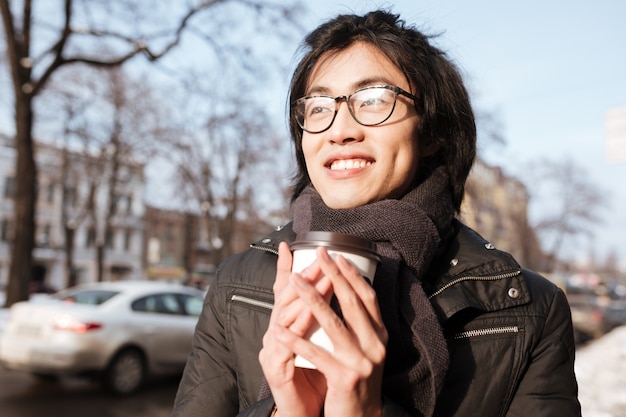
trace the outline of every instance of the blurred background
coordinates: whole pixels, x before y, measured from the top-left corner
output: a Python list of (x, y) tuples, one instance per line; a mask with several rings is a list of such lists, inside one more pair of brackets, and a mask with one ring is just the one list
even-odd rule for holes
[[(0, 307), (0, 336), (11, 305), (83, 283), (136, 280), (174, 282), (207, 290), (218, 262), (289, 219), (289, 184), (294, 168), (286, 122), (287, 89), (302, 37), (321, 22), (338, 13), (360, 13), (380, 7), (394, 11), (426, 33), (458, 64), (470, 91), (479, 129), (479, 156), (469, 180), (461, 218), (502, 250), (510, 251), (523, 265), (541, 272), (562, 287), (569, 297), (580, 350), (589, 349), (626, 322), (626, 186), (626, 54), (621, 52), (626, 41), (626, 3), (615, 0), (500, 3), (485, 1), (360, 1), (236, 0), (171, 2), (154, 0), (69, 1), (1, 0), (2, 26), (0, 45)], [(10, 406), (12, 417), (39, 415), (31, 398), (42, 398), (47, 415), (79, 402), (94, 415), (168, 415), (177, 379), (158, 381), (112, 407), (101, 407), (109, 398), (87, 380), (42, 381), (24, 372), (0, 370), (0, 409)], [(626, 405), (621, 404), (601, 415), (626, 415)]]

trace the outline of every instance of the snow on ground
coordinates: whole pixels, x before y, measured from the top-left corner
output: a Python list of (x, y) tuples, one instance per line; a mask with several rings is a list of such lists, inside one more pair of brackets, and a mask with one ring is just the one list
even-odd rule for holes
[(579, 399), (581, 403), (583, 417), (626, 417), (626, 325), (615, 329), (606, 335), (578, 349), (576, 353), (575, 371), (577, 376), (579, 387)]

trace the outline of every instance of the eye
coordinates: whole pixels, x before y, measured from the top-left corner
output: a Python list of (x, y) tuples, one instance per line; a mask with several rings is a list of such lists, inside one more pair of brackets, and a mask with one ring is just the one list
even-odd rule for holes
[(360, 103), (359, 107), (363, 107), (379, 105), (385, 105), (385, 101), (380, 97), (372, 97)]
[(334, 100), (329, 100), (324, 98), (318, 97), (307, 99), (305, 110), (306, 117), (324, 117), (326, 114), (334, 112), (335, 103)]
[(326, 107), (318, 106), (314, 106), (316, 107), (311, 107), (308, 113), (310, 114), (308, 115), (312, 115), (329, 111), (330, 109)]
[(386, 111), (389, 107), (393, 105), (393, 93), (386, 89), (373, 88), (361, 91), (354, 98), (354, 102), (355, 108), (359, 109), (359, 111), (364, 111), (373, 112)]

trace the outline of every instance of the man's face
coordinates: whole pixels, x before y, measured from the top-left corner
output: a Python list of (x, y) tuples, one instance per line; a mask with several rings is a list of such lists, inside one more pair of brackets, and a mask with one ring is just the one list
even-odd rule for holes
[[(402, 95), (398, 95), (394, 111), (390, 118), (382, 124), (374, 126), (362, 126), (350, 114), (345, 100), (341, 102), (335, 119), (329, 130), (313, 134), (303, 131), (302, 147), (310, 179), (326, 205), (334, 209), (352, 208), (380, 200), (401, 197), (407, 192), (415, 177), (418, 166), (419, 154), (417, 136), (419, 120), (411, 99)], [(331, 96), (348, 95), (363, 87), (379, 85), (392, 85), (411, 92), (408, 82), (400, 70), (377, 48), (366, 43), (356, 43), (344, 51), (323, 57), (313, 69), (306, 95), (327, 95)]]

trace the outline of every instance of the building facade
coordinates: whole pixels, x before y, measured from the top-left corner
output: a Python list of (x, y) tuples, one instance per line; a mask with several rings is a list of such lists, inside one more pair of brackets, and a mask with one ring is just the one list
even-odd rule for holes
[[(36, 246), (33, 253), (33, 280), (42, 282), (54, 289), (67, 287), (69, 272), (66, 264), (67, 254), (66, 245), (68, 237), (73, 235), (73, 273), (78, 283), (96, 281), (99, 262), (97, 248), (102, 247), (102, 280), (126, 280), (143, 278), (143, 250), (144, 182), (143, 166), (127, 158), (121, 164), (115, 181), (111, 182), (111, 167), (104, 160), (43, 143), (37, 143), (35, 156), (38, 169), (38, 189), (36, 208)], [(15, 150), (12, 138), (0, 134), (0, 248), (0, 288), (7, 285), (10, 264), (13, 221), (14, 216), (13, 195), (17, 179), (15, 175)]]
[(528, 207), (529, 195), (525, 186), (515, 178), (505, 175), (500, 167), (488, 165), (478, 157), (466, 182), (466, 191), (461, 210), (461, 220), (479, 233), (498, 248), (511, 253), (521, 264), (534, 269), (541, 269), (543, 255), (537, 238), (528, 221)]

